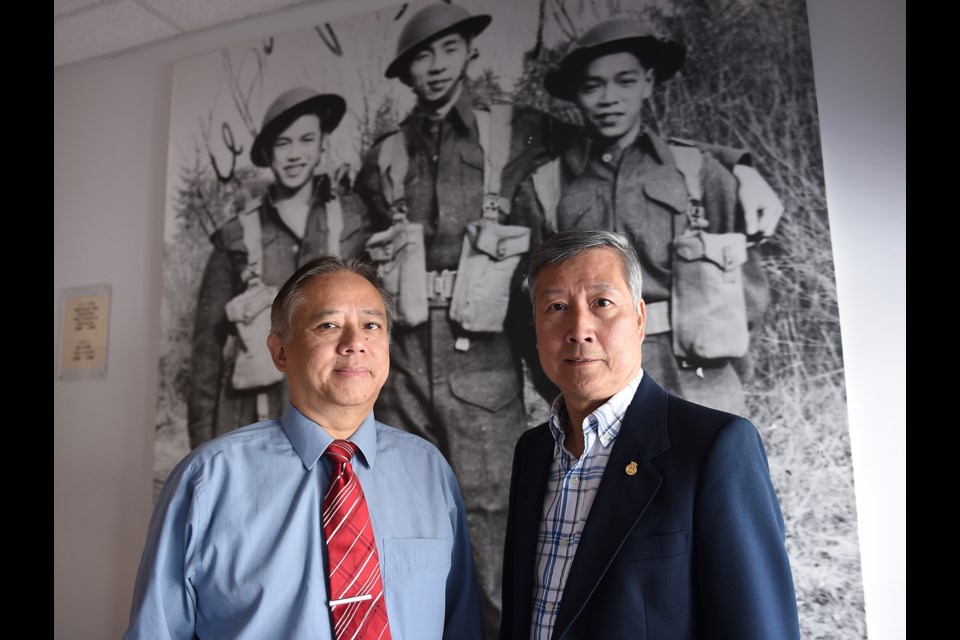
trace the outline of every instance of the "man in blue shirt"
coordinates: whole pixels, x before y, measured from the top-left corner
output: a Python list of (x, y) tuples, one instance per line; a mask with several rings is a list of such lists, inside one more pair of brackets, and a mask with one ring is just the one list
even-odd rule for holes
[(334, 440), (349, 440), (357, 449), (351, 464), (364, 494), (375, 539), (390, 632), (394, 638), (480, 638), (482, 628), (466, 520), (460, 492), (451, 469), (437, 449), (423, 439), (377, 422), (371, 410), (389, 371), (390, 302), (374, 270), (362, 264), (327, 256), (304, 265), (284, 285), (273, 304), (271, 333), (267, 341), (276, 367), (287, 374), (291, 398), (281, 418), (263, 421), (225, 434), (198, 447), (173, 470), (155, 508), (135, 587), (128, 638), (335, 638), (331, 616), (323, 506), (333, 465), (323, 454)]

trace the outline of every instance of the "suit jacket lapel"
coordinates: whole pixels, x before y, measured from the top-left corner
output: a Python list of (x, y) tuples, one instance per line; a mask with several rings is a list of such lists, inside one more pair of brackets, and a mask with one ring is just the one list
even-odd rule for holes
[(630, 406), (625, 415), (588, 517), (564, 590), (556, 620), (553, 637), (560, 638), (581, 612), (625, 540), (658, 491), (662, 478), (648, 460), (670, 448), (666, 430), (667, 393), (645, 374)]
[[(518, 489), (515, 530), (518, 534), (515, 543), (519, 553), (513, 554), (519, 564), (514, 572), (517, 582), (514, 588), (515, 598), (515, 610), (524, 618), (516, 620), (515, 634), (519, 637), (526, 637), (529, 633), (531, 618), (535, 571), (537, 540), (542, 517), (547, 478), (554, 454), (555, 443), (547, 426), (541, 426), (537, 431), (524, 458), (525, 467), (521, 471)], [(510, 624), (514, 621), (504, 620), (502, 624)]]

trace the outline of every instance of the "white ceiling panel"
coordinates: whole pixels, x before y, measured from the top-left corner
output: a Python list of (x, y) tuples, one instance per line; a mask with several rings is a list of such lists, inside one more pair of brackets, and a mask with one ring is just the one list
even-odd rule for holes
[(54, 67), (97, 56), (116, 52), (156, 40), (176, 35), (178, 31), (167, 22), (130, 0), (114, 3), (98, 4), (87, 10), (68, 15), (54, 22)]
[[(54, 17), (91, 6), (100, 3), (104, 2), (104, 0), (54, 0)], [(106, 2), (117, 1), (115, 0), (106, 0)]]
[(300, 4), (308, 0), (204, 0), (200, 1), (178, 0), (139, 0), (149, 5), (167, 17), (175, 24), (187, 31), (208, 27)]

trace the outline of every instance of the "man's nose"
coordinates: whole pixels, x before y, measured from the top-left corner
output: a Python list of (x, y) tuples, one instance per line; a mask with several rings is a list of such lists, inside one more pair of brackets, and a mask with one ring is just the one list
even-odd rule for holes
[(595, 335), (594, 319), (588, 308), (576, 307), (570, 308), (569, 324), (566, 338), (568, 342), (575, 343), (588, 342), (593, 342)]
[(362, 331), (357, 327), (346, 326), (343, 330), (340, 341), (340, 353), (343, 354), (361, 352), (365, 352), (365, 344)]
[(618, 93), (613, 83), (607, 83), (603, 85), (600, 98), (600, 104), (607, 105), (617, 102), (618, 98)]
[(445, 71), (448, 65), (447, 60), (447, 56), (441, 52), (433, 56), (429, 70), (431, 74), (437, 74)]

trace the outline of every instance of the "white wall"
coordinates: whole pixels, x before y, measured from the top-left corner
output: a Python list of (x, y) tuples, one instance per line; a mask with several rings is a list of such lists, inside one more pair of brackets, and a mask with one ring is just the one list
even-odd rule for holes
[[(347, 4), (338, 0), (323, 7), (308, 6), (185, 37), (118, 56), (69, 66), (54, 71), (55, 260), (54, 275), (54, 608), (54, 638), (98, 639), (119, 637), (125, 625), (132, 586), (150, 512), (154, 416), (156, 396), (165, 176), (172, 65), (176, 60), (273, 33), (281, 33), (347, 14)], [(905, 638), (905, 8), (903, 0), (809, 0), (826, 174), (839, 292), (870, 638)], [(64, 288), (98, 283), (113, 285), (108, 374), (106, 380), (62, 383), (55, 380), (61, 293)], [(351, 2), (350, 13), (389, 3), (382, 0)]]

